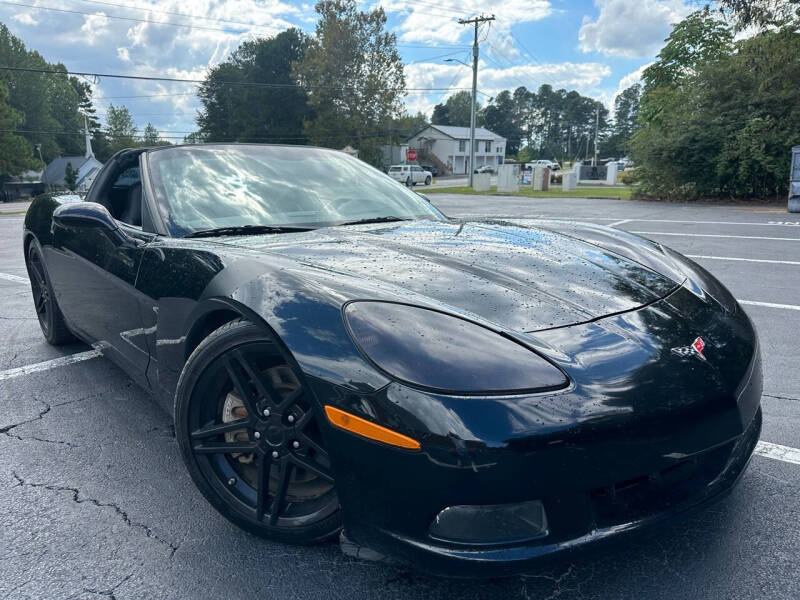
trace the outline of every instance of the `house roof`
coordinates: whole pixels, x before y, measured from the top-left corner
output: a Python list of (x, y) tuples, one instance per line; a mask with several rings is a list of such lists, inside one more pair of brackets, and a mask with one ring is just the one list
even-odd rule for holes
[[(430, 128), (433, 128), (453, 139), (470, 139), (470, 128), (466, 127), (443, 125), (429, 125)], [(489, 130), (482, 127), (475, 127), (475, 138), (479, 140), (500, 140), (505, 141), (505, 138)]]
[(65, 185), (64, 179), (66, 166), (69, 162), (74, 170), (80, 170), (86, 162), (91, 161), (95, 162), (99, 167), (102, 164), (93, 157), (77, 156), (67, 156), (56, 158), (46, 166), (42, 179), (43, 182), (53, 185)]

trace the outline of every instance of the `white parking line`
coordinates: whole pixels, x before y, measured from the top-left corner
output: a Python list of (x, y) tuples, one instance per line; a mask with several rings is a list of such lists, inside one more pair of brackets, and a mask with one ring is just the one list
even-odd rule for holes
[(728, 235), (716, 234), (705, 234), (695, 233), (673, 232), (644, 231), (631, 231), (629, 232), (641, 235), (652, 235), (675, 236), (694, 237), (717, 238), (728, 238), (743, 239), (762, 240), (785, 241), (789, 241), (800, 242), (800, 238), (769, 237), (761, 236)]
[(768, 442), (760, 441), (756, 444), (755, 454), (777, 460), (794, 464), (800, 465), (800, 449)]
[(608, 226), (611, 227), (616, 227), (623, 224), (627, 223), (631, 221), (631, 219), (624, 219), (609, 224)]
[(83, 352), (61, 357), (54, 359), (10, 369), (4, 371), (0, 371), (0, 381), (51, 369), (76, 363), (102, 356), (101, 350), (96, 349)]
[(761, 263), (793, 265), (800, 265), (800, 261), (789, 261), (766, 259), (755, 259), (736, 257), (710, 256), (708, 255), (692, 255), (686, 254), (687, 257), (695, 259), (707, 259), (716, 260), (735, 261)]
[[(745, 226), (773, 226), (796, 227), (800, 226), (800, 221), (796, 222), (777, 221), (763, 222), (744, 222), (689, 220), (648, 219), (639, 219), (631, 218), (627, 221), (636, 222), (671, 223), (690, 224), (709, 224), (722, 225)], [(614, 220), (611, 218), (602, 218), (598, 217), (597, 220)]]
[(4, 273), (0, 273), (0, 279), (2, 279), (18, 283), (27, 284), (30, 282), (27, 278), (11, 274)]
[(774, 308), (800, 311), (800, 306), (796, 305), (773, 303), (756, 301), (742, 300), (736, 300), (741, 304), (748, 305), (765, 307), (770, 308)]

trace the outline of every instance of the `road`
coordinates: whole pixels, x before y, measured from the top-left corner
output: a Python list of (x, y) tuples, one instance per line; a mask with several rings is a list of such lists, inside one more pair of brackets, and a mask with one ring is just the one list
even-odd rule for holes
[(210, 507), (193, 486), (181, 462), (169, 417), (116, 367), (81, 344), (54, 349), (43, 342), (33, 310), (21, 250), (21, 215), (0, 215), (0, 491), (0, 597), (7, 598), (259, 598), (546, 599), (749, 599), (800, 598), (800, 450), (800, 356), (800, 217), (773, 206), (756, 207), (665, 204), (610, 200), (512, 198), (434, 195), (432, 201), (452, 216), (550, 217), (591, 221), (640, 233), (694, 257), (730, 288), (756, 323), (762, 343), (765, 371), (763, 442), (738, 487), (725, 500), (676, 521), (656, 533), (632, 539), (623, 546), (510, 579), (477, 582), (430, 579), (398, 568), (346, 558), (334, 543), (311, 547), (292, 547), (254, 538), (231, 525)]

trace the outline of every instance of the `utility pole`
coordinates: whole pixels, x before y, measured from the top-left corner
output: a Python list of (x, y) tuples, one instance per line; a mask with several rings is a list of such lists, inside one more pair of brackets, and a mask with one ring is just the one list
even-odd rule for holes
[(596, 124), (594, 140), (594, 149), (593, 166), (597, 166), (598, 154), (598, 140), (599, 118), (599, 105), (596, 109)]
[(478, 39), (478, 27), (480, 23), (487, 22), (495, 20), (494, 14), (489, 17), (481, 15), (470, 19), (459, 19), (458, 23), (463, 25), (470, 24), (474, 24), (473, 63), (473, 70), (470, 127), (470, 151), (469, 174), (469, 186), (473, 187), (475, 165), (475, 136), (476, 114), (477, 77), (479, 52)]

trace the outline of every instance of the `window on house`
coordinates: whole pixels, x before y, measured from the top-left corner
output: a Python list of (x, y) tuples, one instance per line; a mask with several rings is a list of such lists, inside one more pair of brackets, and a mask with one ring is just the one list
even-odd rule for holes
[(486, 153), (490, 153), (491, 151), (491, 141), (486, 141), (485, 144), (485, 151)]
[(466, 150), (466, 140), (459, 140), (459, 152), (465, 152)]

